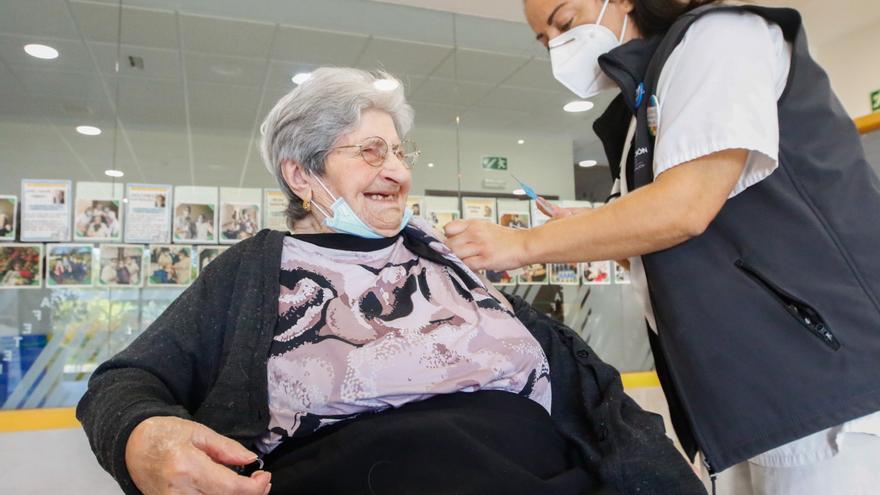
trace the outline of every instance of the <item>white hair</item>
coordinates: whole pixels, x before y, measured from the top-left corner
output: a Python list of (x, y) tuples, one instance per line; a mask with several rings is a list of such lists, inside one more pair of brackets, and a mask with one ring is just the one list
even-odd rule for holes
[[(320, 68), (312, 73), (311, 78), (281, 98), (267, 116), (261, 126), (261, 151), (264, 163), (269, 172), (274, 175), (281, 189), (291, 202), (287, 210), (288, 223), (304, 218), (308, 213), (302, 209), (302, 200), (295, 195), (283, 178), (281, 164), (288, 160), (295, 161), (311, 173), (321, 176), (325, 173), (324, 163), (328, 150), (334, 146), (340, 137), (354, 130), (358, 126), (363, 110), (374, 109), (390, 114), (399, 137), (404, 138), (412, 127), (414, 116), (413, 109), (406, 101), (402, 84), (392, 76), (382, 71), (372, 73), (354, 68)], [(396, 88), (390, 91), (376, 89), (375, 82), (381, 79), (388, 79), (397, 83)]]

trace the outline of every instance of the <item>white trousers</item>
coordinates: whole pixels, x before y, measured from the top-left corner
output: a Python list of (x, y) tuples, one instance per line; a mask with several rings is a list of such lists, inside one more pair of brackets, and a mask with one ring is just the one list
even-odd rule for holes
[[(809, 455), (797, 457), (775, 457), (768, 461), (760, 456), (734, 466), (719, 474), (716, 480), (717, 495), (880, 495), (880, 436), (871, 433), (851, 432), (840, 432), (835, 435), (836, 450), (829, 455)], [(704, 467), (702, 479), (711, 495), (711, 487), (708, 474)], [(798, 441), (783, 447), (797, 447)]]

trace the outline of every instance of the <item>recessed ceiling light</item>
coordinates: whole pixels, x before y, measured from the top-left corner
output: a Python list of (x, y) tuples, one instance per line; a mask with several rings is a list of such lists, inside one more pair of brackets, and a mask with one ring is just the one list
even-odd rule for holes
[(294, 75), (291, 79), (294, 84), (300, 85), (309, 80), (312, 76), (312, 72), (302, 72)]
[(521, 145), (525, 143), (525, 140), (521, 139), (520, 139), (516, 142)]
[(584, 100), (577, 100), (568, 103), (563, 107), (564, 111), (574, 113), (587, 111), (593, 108), (594, 104), (592, 102)]
[(524, 190), (525, 189), (519, 188), (514, 190), (511, 192), (515, 195), (524, 195), (526, 194)]
[(399, 87), (399, 82), (395, 80), (391, 79), (379, 79), (374, 82), (375, 88), (381, 91), (393, 91)]
[(124, 176), (124, 173), (119, 170), (109, 169), (104, 172), (107, 176), (115, 178), (119, 178)]
[(81, 125), (76, 127), (76, 131), (81, 134), (89, 136), (96, 136), (101, 134), (102, 130), (97, 127), (86, 125)]
[(597, 165), (597, 161), (595, 160), (583, 160), (578, 163), (579, 167), (585, 168), (592, 167)]
[(59, 52), (54, 48), (50, 46), (41, 44), (28, 44), (23, 47), (26, 53), (36, 58), (49, 60), (58, 58)]
[(436, 165), (432, 162), (430, 163), (428, 163), (427, 166), (428, 168), (432, 168)]

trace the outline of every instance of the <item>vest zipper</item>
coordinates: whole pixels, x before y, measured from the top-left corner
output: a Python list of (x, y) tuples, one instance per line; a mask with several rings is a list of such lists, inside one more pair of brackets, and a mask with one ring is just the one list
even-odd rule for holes
[(786, 311), (818, 338), (827, 346), (836, 352), (842, 346), (819, 313), (807, 303), (793, 296), (771, 282), (759, 272), (739, 258), (734, 264), (738, 268), (764, 288), (780, 302)]
[[(687, 405), (687, 400), (683, 395), (682, 389), (679, 384), (681, 383), (677, 377), (674, 368), (668, 365), (669, 378), (676, 387), (679, 392), (679, 396), (686, 421), (689, 425), (691, 434), (702, 457), (702, 461), (710, 475), (710, 479), (713, 483), (713, 495), (715, 495), (714, 490), (714, 481), (717, 475), (713, 466), (708, 459), (709, 455), (706, 451), (706, 444), (701, 432), (692, 418), (693, 414)], [(658, 347), (664, 359), (668, 364), (669, 360), (662, 343)], [(649, 294), (651, 294), (650, 287), (650, 282), (648, 282), (649, 290)], [(649, 327), (648, 331), (652, 331)]]
[(712, 491), (712, 495), (717, 495), (716, 490), (716, 485), (717, 473), (715, 473), (713, 468), (710, 463), (706, 458), (705, 453), (701, 453), (702, 457), (703, 463), (707, 470), (709, 474), (710, 478)]

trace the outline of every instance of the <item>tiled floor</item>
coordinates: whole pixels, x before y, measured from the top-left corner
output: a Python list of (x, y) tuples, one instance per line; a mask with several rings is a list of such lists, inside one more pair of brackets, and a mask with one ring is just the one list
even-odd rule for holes
[[(81, 430), (71, 429), (0, 434), (0, 465), (2, 494), (27, 495), (63, 494), (68, 495), (108, 495), (121, 493), (115, 482), (98, 465), (88, 445), (87, 439)], [(674, 436), (668, 417), (668, 410), (662, 392), (659, 388), (630, 389), (628, 393), (643, 407), (664, 416), (668, 435)]]
[(78, 429), (7, 433), (0, 434), (0, 487), (3, 494), (30, 495), (62, 494), (67, 495), (114, 495), (122, 493), (113, 479), (101, 469), (90, 449), (84, 433)]

